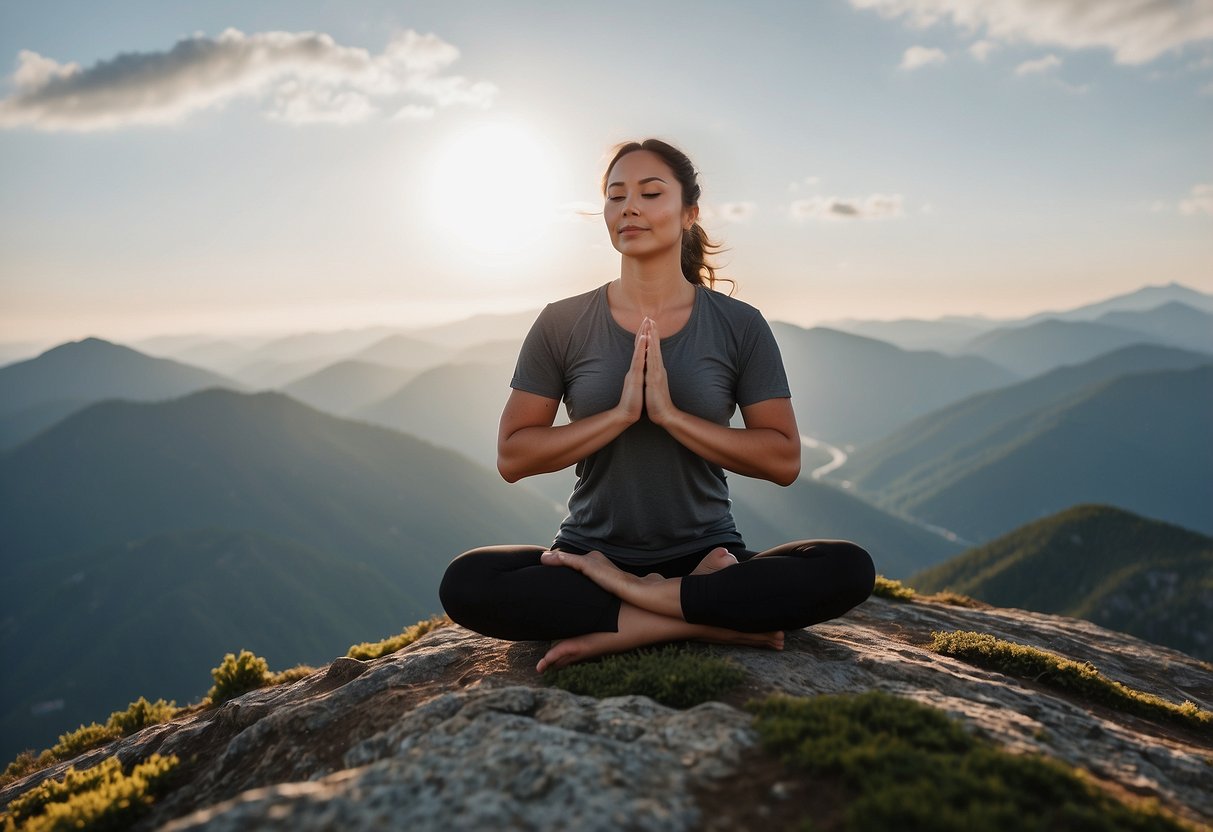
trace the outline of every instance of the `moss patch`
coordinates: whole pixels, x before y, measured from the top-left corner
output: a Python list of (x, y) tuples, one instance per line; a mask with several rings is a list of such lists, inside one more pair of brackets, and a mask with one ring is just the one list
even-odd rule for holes
[(4, 832), (47, 832), (63, 830), (115, 830), (128, 828), (134, 820), (148, 811), (157, 796), (164, 793), (171, 784), (171, 777), (179, 758), (153, 755), (145, 762), (137, 765), (126, 774), (118, 758), (112, 756), (95, 767), (82, 771), (69, 767), (62, 779), (46, 781), (10, 803), (4, 815)]
[(915, 590), (907, 586), (903, 585), (901, 581), (887, 578), (877, 574), (872, 594), (881, 597), (892, 600), (905, 601), (912, 600), (917, 594)]
[(70, 759), (84, 752), (101, 746), (116, 739), (130, 735), (150, 725), (166, 722), (180, 712), (175, 703), (160, 699), (153, 703), (141, 696), (125, 710), (111, 713), (105, 725), (92, 723), (60, 736), (57, 744), (37, 755), (31, 750), (23, 751), (8, 765), (0, 776), (0, 787), (57, 762)]
[(818, 785), (837, 783), (848, 793), (839, 817), (805, 819), (805, 828), (856, 830), (890, 829), (951, 831), (1044, 829), (1055, 830), (1183, 830), (1176, 822), (1154, 810), (1128, 807), (1096, 788), (1068, 767), (1046, 758), (1011, 755), (972, 735), (941, 711), (877, 691), (853, 696), (773, 697), (749, 705), (764, 747), (792, 767), (812, 775)]
[(929, 649), (942, 654), (952, 656), (982, 667), (1021, 678), (1030, 679), (1079, 696), (1090, 701), (1149, 718), (1162, 719), (1185, 724), (1203, 734), (1213, 734), (1213, 713), (1200, 709), (1190, 701), (1177, 705), (1153, 694), (1141, 692), (1106, 677), (1090, 662), (1079, 663), (1036, 648), (999, 639), (989, 634), (966, 631), (934, 632)]
[(685, 708), (716, 699), (745, 680), (745, 671), (733, 662), (692, 649), (684, 644), (673, 644), (655, 648), (644, 648), (546, 672), (543, 677), (551, 685), (576, 694), (593, 696), (601, 698), (626, 695), (643, 695), (670, 707)]
[(375, 659), (397, 651), (412, 643), (425, 634), (453, 622), (447, 616), (436, 616), (429, 619), (420, 621), (406, 628), (398, 635), (376, 642), (367, 642), (351, 646), (347, 653), (348, 657), (363, 660)]

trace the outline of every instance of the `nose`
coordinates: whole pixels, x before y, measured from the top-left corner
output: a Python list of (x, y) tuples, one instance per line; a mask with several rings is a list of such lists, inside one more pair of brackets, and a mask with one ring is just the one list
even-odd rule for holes
[(624, 199), (622, 211), (623, 215), (635, 215), (639, 213), (636, 203), (635, 198), (628, 194)]

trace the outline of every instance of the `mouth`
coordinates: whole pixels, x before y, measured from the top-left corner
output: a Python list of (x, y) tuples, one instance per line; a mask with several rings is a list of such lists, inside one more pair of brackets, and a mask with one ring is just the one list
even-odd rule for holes
[(632, 225), (629, 225), (618, 228), (618, 233), (622, 235), (624, 234), (637, 233), (648, 230), (642, 227)]

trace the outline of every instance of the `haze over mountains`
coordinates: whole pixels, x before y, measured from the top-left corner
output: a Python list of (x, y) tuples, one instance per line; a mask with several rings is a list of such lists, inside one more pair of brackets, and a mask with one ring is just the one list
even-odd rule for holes
[[(108, 713), (140, 695), (196, 699), (208, 682), (185, 676), (235, 650), (263, 644), (273, 666), (326, 661), (355, 642), (382, 637), (437, 610), (436, 583), (449, 558), (474, 544), (551, 541), (573, 480), (571, 470), (505, 485), (494, 470), (496, 427), (517, 351), (535, 313), (479, 317), (422, 331), (375, 329), (303, 334), (259, 343), (172, 335), (127, 347), (91, 337), (0, 368), (0, 581), (23, 590), (0, 619), (9, 679), (0, 706), (0, 754), (52, 743), (57, 732)], [(967, 543), (980, 544), (1080, 503), (1103, 503), (1207, 534), (1213, 533), (1213, 297), (1167, 285), (1045, 318), (1019, 321), (857, 322), (852, 331), (773, 324), (789, 371), (801, 431), (844, 463), (820, 480), (811, 476), (817, 457), (789, 489), (730, 476), (738, 525), (753, 549), (803, 537), (848, 537), (870, 548), (882, 573), (903, 578), (956, 557)], [(53, 718), (32, 719), (31, 708), (63, 700)], [(881, 329), (915, 341), (898, 345), (871, 337)], [(928, 343), (950, 343), (946, 352), (921, 348)]]

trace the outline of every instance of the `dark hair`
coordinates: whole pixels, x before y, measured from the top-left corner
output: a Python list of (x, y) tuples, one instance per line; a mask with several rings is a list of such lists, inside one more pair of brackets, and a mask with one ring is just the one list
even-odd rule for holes
[[(622, 157), (635, 151), (646, 150), (659, 156), (671, 169), (681, 186), (683, 206), (689, 208), (698, 205), (701, 190), (697, 180), (698, 173), (688, 156), (677, 148), (661, 140), (651, 138), (639, 142), (631, 141), (618, 145), (603, 174), (602, 189), (605, 195), (611, 170)], [(721, 246), (710, 239), (701, 225), (696, 221), (689, 230), (682, 235), (681, 268), (683, 275), (688, 282), (713, 288), (718, 280), (733, 284), (732, 279), (716, 277), (716, 266), (708, 260), (709, 255), (714, 255), (723, 250)]]

